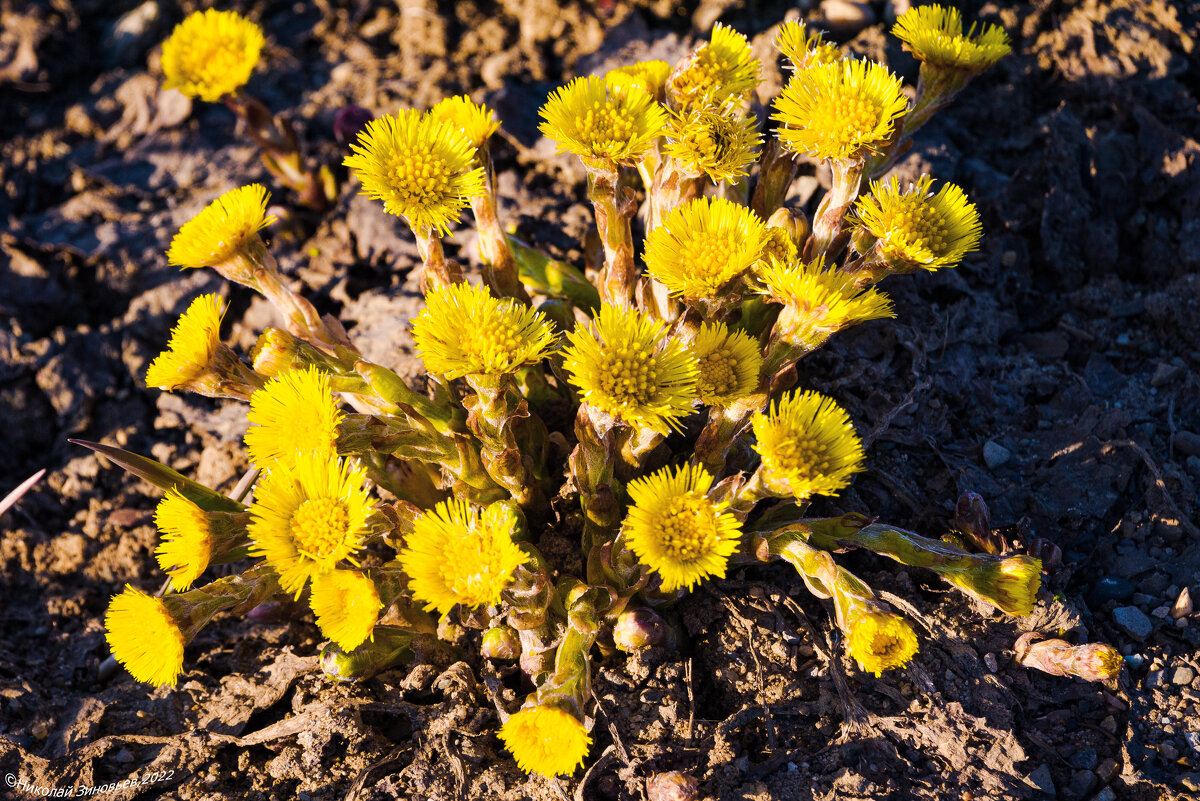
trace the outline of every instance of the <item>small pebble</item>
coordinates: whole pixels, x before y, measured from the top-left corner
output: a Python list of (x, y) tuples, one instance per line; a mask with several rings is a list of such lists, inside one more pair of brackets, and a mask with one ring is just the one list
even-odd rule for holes
[(1191, 683), (1195, 677), (1195, 672), (1190, 666), (1179, 666), (1174, 672), (1172, 676), (1172, 683), (1176, 685), (1187, 685)]
[(1151, 615), (1156, 618), (1166, 620), (1170, 615), (1171, 609), (1169, 605), (1163, 605), (1152, 610)]
[(999, 670), (998, 660), (994, 653), (988, 652), (984, 657), (985, 664), (992, 673), (997, 673)]
[(1200, 754), (1200, 732), (1186, 732), (1183, 736), (1191, 749), (1199, 754)]
[(1169, 741), (1164, 741), (1158, 745), (1159, 754), (1166, 760), (1173, 763), (1179, 756), (1177, 748)]
[(1110, 758), (1103, 761), (1096, 769), (1096, 773), (1101, 782), (1107, 784), (1115, 777), (1118, 771), (1118, 766), (1115, 760)]
[(1180, 592), (1171, 609), (1171, 616), (1177, 620), (1189, 616), (1193, 611), (1193, 604), (1189, 588), (1185, 586)]
[(1079, 771), (1073, 774), (1068, 786), (1062, 795), (1069, 801), (1081, 801), (1090, 794), (1098, 782), (1096, 775), (1091, 771)]
[(983, 446), (983, 455), (984, 461), (988, 468), (993, 470), (1003, 466), (1009, 462), (1011, 458), (1011, 452), (1002, 446), (988, 439)]
[(1151, 621), (1141, 610), (1134, 606), (1116, 608), (1113, 613), (1113, 618), (1116, 626), (1134, 639), (1143, 640), (1152, 632), (1153, 628)]
[(1027, 776), (1026, 782), (1048, 796), (1056, 796), (1056, 791), (1048, 764), (1042, 764)]
[(1094, 796), (1094, 801), (1115, 801), (1116, 797), (1114, 791), (1109, 787), (1103, 787), (1101, 791)]
[(1133, 593), (1135, 588), (1132, 582), (1120, 577), (1105, 577), (1096, 582), (1088, 596), (1088, 602), (1096, 607), (1110, 600), (1120, 601), (1128, 599)]

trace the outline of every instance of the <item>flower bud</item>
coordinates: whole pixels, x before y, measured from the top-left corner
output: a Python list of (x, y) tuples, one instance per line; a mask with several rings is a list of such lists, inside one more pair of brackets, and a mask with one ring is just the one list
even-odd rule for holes
[(516, 660), (521, 656), (521, 650), (519, 636), (517, 630), (505, 625), (501, 625), (487, 630), (483, 635), (481, 650), (482, 654), (485, 658), (496, 660)]
[(1030, 632), (1021, 636), (1014, 645), (1016, 660), (1024, 666), (1037, 669), (1052, 675), (1076, 677), (1086, 681), (1108, 681), (1118, 676), (1124, 664), (1121, 654), (1112, 646), (1104, 643), (1092, 643), (1074, 646), (1061, 639), (1038, 639), (1044, 636), (1036, 632)]
[(394, 627), (381, 625), (374, 628), (373, 639), (348, 652), (331, 642), (322, 649), (319, 664), (325, 675), (337, 681), (354, 682), (365, 680), (390, 667), (412, 659), (414, 655), (412, 644), (414, 633)]
[(339, 109), (334, 116), (333, 125), (334, 134), (339, 144), (344, 146), (349, 142), (357, 138), (360, 131), (373, 119), (373, 115), (367, 110), (356, 105), (348, 105)]
[(699, 798), (698, 780), (691, 776), (678, 771), (671, 771), (663, 773), (656, 774), (647, 780), (646, 793), (648, 801), (694, 801)]
[(627, 609), (619, 615), (613, 629), (613, 640), (619, 650), (629, 653), (661, 644), (665, 637), (666, 627), (663, 621), (653, 610), (643, 607)]
[(981, 495), (969, 491), (962, 494), (956, 503), (954, 525), (957, 531), (962, 534), (974, 549), (993, 554), (1000, 554), (1003, 550), (1003, 542), (993, 533), (990, 523), (990, 510)]
[(803, 247), (810, 233), (811, 229), (808, 218), (803, 212), (781, 207), (771, 214), (767, 222), (767, 228), (782, 228), (788, 235), (797, 250)]

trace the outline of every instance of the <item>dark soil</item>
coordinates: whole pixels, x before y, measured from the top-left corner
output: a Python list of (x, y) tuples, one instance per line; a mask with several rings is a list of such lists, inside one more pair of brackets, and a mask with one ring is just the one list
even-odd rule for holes
[[(176, 690), (151, 690), (101, 666), (108, 654), (100, 621), (110, 596), (126, 583), (155, 590), (163, 579), (153, 561), (155, 493), (65, 441), (73, 435), (149, 453), (205, 483), (228, 491), (244, 470), (239, 406), (146, 390), (141, 377), (187, 300), (206, 289), (232, 298), (230, 341), (245, 349), (271, 317), (269, 306), (211, 274), (170, 269), (163, 253), (175, 229), (222, 190), (267, 177), (224, 106), (191, 103), (159, 89), (158, 44), (183, 13), (172, 4), (126, 0), (0, 0), (0, 319), (0, 496), (42, 467), (49, 472), (4, 518), (0, 551), (0, 772), (39, 787), (97, 786), (130, 778), (147, 782), (102, 797), (365, 799), (642, 799), (651, 774), (678, 769), (698, 778), (704, 795), (721, 799), (1195, 798), (1200, 786), (1200, 617), (1172, 618), (1168, 609), (1185, 587), (1200, 593), (1200, 535), (1195, 524), (1200, 474), (1200, 13), (1194, 3), (1153, 0), (964, 4), (966, 15), (1003, 23), (1015, 40), (1014, 52), (928, 127), (899, 171), (959, 182), (983, 211), (984, 246), (956, 270), (886, 282), (900, 319), (856, 328), (802, 364), (801, 383), (837, 396), (872, 443), (870, 470), (825, 510), (864, 511), (937, 537), (947, 529), (958, 494), (972, 489), (990, 502), (994, 521), (1055, 542), (1063, 552), (1034, 618), (1018, 621), (974, 606), (930, 576), (863, 555), (845, 563), (912, 614), (923, 639), (912, 667), (874, 679), (844, 658), (825, 611), (783, 567), (752, 568), (705, 587), (677, 607), (684, 648), (603, 660), (596, 673), (597, 724), (587, 770), (563, 782), (524, 776), (500, 747), (496, 707), (518, 701), (505, 678), (481, 660), (389, 672), (360, 685), (334, 685), (314, 669), (321, 638), (311, 620), (220, 620), (187, 649), (187, 670)], [(496, 149), (505, 214), (528, 239), (576, 261), (590, 218), (577, 168), (536, 135), (536, 110), (556, 82), (630, 58), (675, 57), (718, 18), (757, 38), (763, 53), (784, 2), (667, 3), (428, 0), (233, 3), (264, 24), (271, 46), (250, 88), (276, 110), (288, 110), (321, 157), (338, 160), (331, 116), (347, 102), (384, 112), (465, 91), (497, 108), (507, 133)], [(328, 218), (275, 226), (272, 249), (319, 309), (339, 314), (370, 357), (415, 374), (406, 326), (420, 299), (408, 275), (417, 251), (401, 225), (349, 190)], [(1119, 689), (1032, 672), (1012, 662), (1012, 641), (1026, 628), (1112, 643), (1130, 656)], [(851, 42), (914, 81), (915, 63), (876, 23)], [(1118, 627), (1115, 608), (1144, 612), (1148, 634)], [(794, 187), (804, 203), (818, 184), (803, 177)], [(468, 257), (473, 239), (464, 229), (455, 242)]]

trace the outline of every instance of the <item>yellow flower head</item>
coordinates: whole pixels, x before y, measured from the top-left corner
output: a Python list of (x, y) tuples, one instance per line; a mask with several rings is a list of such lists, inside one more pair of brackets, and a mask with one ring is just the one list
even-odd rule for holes
[(558, 152), (568, 152), (580, 157), (588, 167), (611, 169), (618, 165), (632, 165), (641, 159), (664, 131), (667, 122), (666, 113), (650, 94), (631, 84), (618, 88), (610, 87), (601, 76), (578, 77), (554, 91), (539, 112), (543, 120), (539, 129), (546, 137), (556, 142)]
[(758, 388), (763, 359), (757, 342), (743, 332), (732, 332), (723, 322), (703, 323), (689, 346), (691, 354), (697, 361), (699, 372), (697, 386), (699, 398), (702, 404), (723, 407), (749, 395)]
[(542, 313), (511, 299), (494, 298), (487, 287), (460, 283), (441, 286), (427, 294), (425, 307), (413, 321), (413, 331), (416, 348), (431, 373), (443, 375), (451, 379), (470, 374), (502, 375), (513, 373), (522, 366), (540, 361), (547, 356), (555, 341), (552, 325)]
[(189, 97), (198, 97), (207, 102), (215, 102), (234, 93), (247, 83), (258, 62), (264, 42), (263, 31), (258, 25), (235, 12), (209, 9), (192, 13), (175, 27), (171, 35), (163, 44), (161, 62), (165, 77), (164, 88), (177, 89)]
[(298, 456), (314, 453), (325, 460), (335, 455), (339, 424), (343, 416), (333, 395), (328, 375), (313, 367), (285, 371), (252, 395), (247, 419), (251, 424), (244, 437), (250, 459), (261, 467), (271, 467), (280, 461), (292, 461)]
[(758, 157), (758, 148), (761, 142), (754, 117), (737, 112), (731, 106), (695, 108), (672, 116), (664, 150), (668, 156), (674, 159), (691, 175), (705, 174), (715, 183), (748, 175), (748, 168)]
[(878, 676), (884, 671), (907, 665), (918, 651), (918, 643), (916, 635), (908, 621), (896, 614), (874, 607), (866, 607), (861, 613), (845, 621), (848, 630), (848, 643), (850, 652), (862, 669)]
[(353, 561), (353, 556), (359, 550), (370, 507), (368, 495), (362, 487), (366, 469), (355, 469), (338, 458), (313, 452), (275, 463), (256, 487), (249, 532), (252, 543), (251, 554), (265, 559), (278, 575), (282, 589), (298, 596), (309, 579), (333, 571), (342, 559)]
[(698, 48), (675, 68), (667, 82), (667, 92), (675, 108), (684, 109), (709, 105), (719, 105), (730, 99), (741, 100), (754, 90), (759, 80), (760, 63), (752, 54), (747, 37), (718, 22), (713, 28), (710, 41)]
[(373, 581), (362, 573), (349, 570), (335, 570), (312, 578), (310, 604), (321, 632), (345, 651), (350, 651), (358, 647), (372, 635), (382, 604)]
[(713, 502), (707, 496), (714, 478), (700, 466), (688, 465), (674, 472), (669, 467), (630, 483), (627, 487), (631, 505), (622, 530), (630, 548), (646, 566), (661, 576), (663, 589), (668, 592), (681, 588), (690, 588), (707, 576), (724, 577), (728, 558), (737, 550), (741, 527), (735, 516), (725, 511), (726, 504)]
[(194, 299), (173, 328), (167, 349), (154, 359), (146, 373), (146, 385), (166, 390), (180, 388), (211, 371), (214, 356), (220, 347), (219, 329), (224, 310), (221, 300), (217, 294), (205, 294)]
[(352, 154), (344, 159), (344, 165), (354, 170), (362, 183), (364, 194), (382, 201), (387, 212), (405, 218), (414, 231), (435, 231), (445, 236), (450, 224), (459, 222), (461, 210), (469, 205), (471, 198), (481, 196), (485, 189), (483, 168), (475, 165), (475, 148), (460, 127), (407, 108), (394, 115), (384, 115), (368, 123), (351, 146)]
[(170, 265), (188, 268), (216, 267), (237, 257), (254, 260), (265, 250), (258, 232), (276, 219), (265, 214), (270, 195), (261, 184), (251, 184), (225, 192), (184, 225), (173, 238), (167, 256)]
[(779, 122), (778, 135), (781, 141), (796, 153), (831, 159), (861, 159), (872, 153), (887, 140), (892, 133), (896, 120), (906, 112), (907, 101), (901, 90), (901, 81), (880, 64), (859, 59), (846, 59), (835, 63), (818, 65), (795, 73), (781, 92), (772, 118)]
[(664, 435), (695, 407), (698, 370), (695, 360), (677, 339), (667, 336), (664, 325), (638, 310), (604, 304), (591, 326), (578, 326), (568, 336), (568, 345), (564, 350), (564, 368), (570, 375), (570, 381), (582, 394), (585, 403), (636, 428), (646, 428)]
[(528, 706), (512, 715), (499, 731), (499, 735), (519, 767), (528, 773), (536, 773), (547, 777), (570, 774), (582, 764), (591, 744), (591, 738), (581, 721), (569, 712), (559, 707), (546, 705)]
[(808, 30), (803, 22), (788, 21), (781, 24), (775, 40), (776, 47), (791, 63), (793, 69), (800, 70), (819, 65), (834, 63), (842, 59), (842, 51), (835, 45), (825, 43), (820, 32)]
[(979, 564), (957, 570), (949, 569), (938, 572), (948, 581), (971, 595), (996, 606), (1007, 614), (1018, 616), (1029, 616), (1036, 605), (1036, 596), (1041, 584), (1041, 560), (1027, 555), (1012, 555), (999, 559), (990, 559)]
[(672, 294), (690, 301), (714, 299), (728, 292), (732, 283), (741, 278), (758, 260), (766, 234), (763, 222), (746, 207), (723, 198), (700, 197), (687, 202), (671, 210), (647, 237), (645, 258), (650, 275), (664, 285)]
[(457, 604), (475, 608), (498, 603), (516, 568), (526, 561), (526, 555), (512, 538), (514, 518), (502, 508), (480, 510), (461, 498), (441, 502), (417, 519), (398, 558), (408, 576), (414, 598), (424, 602), (426, 610), (435, 609), (444, 616)]
[(171, 576), (173, 589), (182, 590), (188, 589), (207, 568), (212, 558), (216, 539), (208, 513), (176, 491), (171, 489), (160, 502), (155, 510), (155, 523), (161, 535), (161, 540), (155, 551), (155, 557), (160, 567)]
[(437, 121), (448, 124), (462, 132), (475, 148), (482, 147), (486, 142), (500, 127), (501, 123), (495, 116), (492, 110), (485, 105), (473, 103), (465, 94), (444, 99), (433, 106), (430, 111), (430, 116)]
[(789, 394), (775, 404), (769, 413), (756, 413), (752, 419), (764, 484), (772, 492), (802, 500), (818, 494), (835, 494), (849, 484), (850, 476), (862, 470), (865, 456), (861, 444), (847, 413), (831, 399), (812, 391)]
[(785, 227), (779, 226), (768, 226), (765, 233), (765, 238), (759, 260), (756, 265), (756, 272), (761, 275), (769, 271), (774, 262), (791, 263), (797, 259), (799, 252), (798, 247)]
[(629, 87), (637, 87), (659, 101), (663, 100), (663, 91), (672, 68), (667, 62), (659, 60), (649, 60), (616, 68), (606, 73), (604, 78), (609, 90), (623, 91)]
[(926, 5), (911, 8), (897, 19), (892, 31), (919, 60), (933, 66), (976, 74), (986, 70), (1010, 52), (1011, 48), (1007, 34), (1001, 27), (987, 24), (977, 36), (975, 25), (964, 35), (962, 18), (959, 10), (938, 5)]
[(758, 271), (761, 293), (784, 305), (777, 323), (777, 330), (789, 343), (807, 350), (816, 349), (837, 331), (869, 320), (895, 317), (889, 297), (874, 288), (860, 290), (855, 287), (853, 277), (836, 270), (825, 270), (823, 258), (819, 258), (810, 263), (774, 261), (767, 267)]
[(977, 249), (982, 229), (978, 211), (959, 186), (947, 183), (935, 194), (931, 192), (933, 179), (926, 174), (904, 191), (894, 175), (888, 182), (871, 182), (871, 194), (858, 199), (854, 216), (858, 224), (867, 229), (878, 240), (883, 256), (888, 263), (907, 270), (922, 268), (930, 271), (957, 265), (965, 254)]
[(186, 640), (179, 623), (167, 608), (163, 600), (146, 594), (128, 585), (125, 590), (112, 599), (105, 616), (106, 639), (114, 656), (136, 680), (149, 684), (173, 686), (182, 670)]

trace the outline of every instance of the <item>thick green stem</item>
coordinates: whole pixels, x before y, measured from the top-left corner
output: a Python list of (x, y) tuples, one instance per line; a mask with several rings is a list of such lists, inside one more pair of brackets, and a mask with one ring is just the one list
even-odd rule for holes
[(818, 207), (813, 223), (812, 237), (803, 254), (806, 262), (821, 256), (831, 259), (836, 255), (834, 246), (842, 229), (845, 217), (859, 193), (864, 166), (863, 159), (835, 159), (830, 161), (832, 170), (832, 185)]
[(618, 305), (631, 306), (637, 276), (632, 244), (631, 219), (636, 208), (636, 196), (629, 187), (618, 188), (619, 173), (615, 170), (589, 169), (588, 186), (588, 195), (594, 206), (597, 228), (604, 250), (606, 264), (598, 284), (602, 300)]

